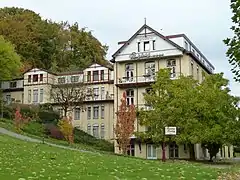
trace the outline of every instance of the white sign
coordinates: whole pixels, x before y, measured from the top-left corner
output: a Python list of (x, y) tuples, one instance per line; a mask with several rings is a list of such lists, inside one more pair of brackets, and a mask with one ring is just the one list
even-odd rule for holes
[(133, 53), (129, 55), (130, 59), (138, 59), (153, 58), (162, 57), (165, 55), (163, 54), (157, 54), (151, 55), (150, 52), (143, 52), (139, 53), (133, 52)]
[(165, 135), (176, 135), (177, 133), (177, 128), (175, 127), (165, 127)]

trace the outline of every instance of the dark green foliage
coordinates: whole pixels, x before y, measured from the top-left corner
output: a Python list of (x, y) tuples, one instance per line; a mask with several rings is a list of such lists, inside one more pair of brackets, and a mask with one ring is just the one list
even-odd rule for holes
[(234, 75), (235, 75), (234, 79), (239, 82), (240, 80), (240, 50), (239, 52), (240, 46), (240, 10), (239, 12), (240, 5), (240, 1), (238, 0), (231, 0), (231, 7), (233, 15), (232, 18), (231, 18), (234, 25), (230, 28), (234, 34), (233, 37), (225, 39), (224, 42), (228, 47), (227, 55), (229, 59), (229, 63), (231, 64), (232, 68), (231, 70)]
[(101, 139), (97, 139), (94, 137), (81, 130), (75, 128), (74, 131), (74, 142), (77, 143), (86, 144), (94, 147), (99, 150), (108, 151), (114, 152), (113, 151), (113, 147), (114, 149), (113, 143), (111, 143), (105, 140)]
[(27, 70), (28, 68), (35, 67), (46, 69), (55, 72), (65, 71), (77, 69), (78, 70), (84, 68), (93, 62), (105, 63), (104, 59), (107, 51), (107, 46), (101, 44), (96, 37), (91, 34), (91, 31), (87, 31), (86, 28), (81, 28), (77, 23), (71, 24), (67, 22), (53, 22), (49, 20), (42, 19), (40, 15), (30, 10), (19, 8), (7, 8), (0, 8), (0, 34), (8, 41), (15, 45), (17, 53), (21, 56), (23, 65), (23, 71)]
[(43, 123), (48, 123), (50, 122), (56, 124), (58, 119), (60, 118), (59, 114), (57, 112), (53, 111), (40, 110), (38, 113), (38, 117), (42, 124)]
[(44, 125), (40, 123), (36, 122), (30, 122), (28, 123), (26, 124), (28, 125), (23, 126), (22, 131), (27, 133), (41, 137), (44, 135)]

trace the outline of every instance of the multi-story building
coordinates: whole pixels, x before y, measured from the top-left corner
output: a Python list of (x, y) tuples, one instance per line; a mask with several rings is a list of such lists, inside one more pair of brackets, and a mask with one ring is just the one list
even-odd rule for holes
[(51, 95), (51, 90), (56, 87), (62, 88), (59, 86), (66, 84), (70, 84), (74, 87), (85, 86), (86, 90), (93, 93), (86, 97), (81, 107), (75, 107), (70, 113), (73, 119), (73, 125), (83, 130), (96, 137), (109, 140), (113, 139), (113, 124), (114, 112), (113, 107), (114, 101), (113, 66), (105, 66), (97, 64), (93, 64), (82, 71), (59, 73), (53, 73), (42, 69), (34, 68), (24, 73), (23, 78), (10, 81), (2, 82), (1, 87), (3, 90), (3, 96), (6, 103), (42, 104), (49, 103), (53, 104), (53, 108), (63, 114), (63, 111), (59, 105), (54, 101)]
[[(156, 73), (162, 68), (171, 68), (171, 78), (173, 79), (178, 78), (180, 74), (187, 75), (185, 76), (191, 75), (200, 82), (203, 80), (205, 75), (213, 73), (214, 67), (192, 42), (184, 34), (165, 36), (145, 24), (129, 39), (130, 40), (119, 42), (120, 47), (113, 55), (113, 59), (111, 60), (114, 64), (114, 85), (115, 83), (114, 109), (117, 111), (121, 101), (120, 101), (124, 92), (126, 93), (127, 105), (134, 104), (136, 108), (142, 108), (146, 110), (151, 110), (151, 107), (145, 104), (144, 95), (149, 90), (150, 84), (154, 82)], [(133, 136), (131, 140), (130, 148), (128, 152), (130, 155), (150, 159), (162, 159), (162, 151), (161, 147), (157, 147), (152, 143), (139, 143), (137, 139)], [(174, 143), (168, 143), (166, 149), (166, 154), (167, 158), (189, 158), (189, 152), (185, 145), (178, 145)], [(196, 158), (200, 159), (207, 156), (206, 149), (203, 149), (200, 144), (195, 144), (196, 154)], [(142, 132), (146, 130), (146, 127), (140, 126), (136, 117), (135, 126), (135, 132)], [(115, 141), (115, 152), (120, 154), (117, 141)], [(228, 147), (224, 147), (226, 152), (229, 151)], [(115, 124), (117, 119), (115, 115)]]
[[(70, 112), (73, 119), (73, 125), (96, 137), (110, 140), (114, 139), (114, 128), (117, 118), (116, 113), (120, 104), (123, 93), (126, 93), (127, 105), (133, 104), (138, 108), (147, 110), (151, 110), (151, 107), (145, 104), (144, 97), (144, 93), (148, 92), (150, 86), (155, 80), (156, 73), (162, 68), (171, 68), (171, 77), (174, 81), (180, 74), (192, 76), (200, 82), (204, 79), (205, 75), (213, 73), (214, 67), (193, 43), (183, 34), (164, 36), (145, 24), (128, 40), (119, 42), (120, 47), (113, 55), (112, 61), (115, 67), (93, 64), (82, 71), (59, 73), (54, 73), (41, 69), (36, 68), (25, 72), (23, 78), (10, 81), (5, 81), (0, 84), (3, 91), (3, 96), (6, 103), (10, 104), (11, 102), (29, 104), (39, 104), (52, 103), (54, 108), (61, 114), (63, 114), (62, 108), (52, 99), (50, 91), (54, 88), (66, 84), (71, 84), (76, 85), (76, 88), (84, 84), (87, 90), (86, 93), (93, 92), (86, 96), (83, 108), (77, 107)], [(161, 159), (162, 152), (161, 147), (157, 147), (151, 143), (139, 143), (135, 136), (131, 136), (130, 155), (149, 159)], [(189, 158), (189, 152), (185, 144), (179, 145), (175, 143), (168, 143), (166, 149), (166, 154), (167, 158)], [(203, 149), (200, 144), (196, 144), (195, 147), (196, 158), (200, 159), (208, 157), (207, 149)], [(232, 157), (234, 148), (225, 146), (220, 151), (219, 156), (226, 157)], [(146, 127), (140, 126), (136, 118), (135, 125), (135, 131), (140, 132), (146, 130)], [(115, 153), (119, 153), (117, 141), (115, 141)]]

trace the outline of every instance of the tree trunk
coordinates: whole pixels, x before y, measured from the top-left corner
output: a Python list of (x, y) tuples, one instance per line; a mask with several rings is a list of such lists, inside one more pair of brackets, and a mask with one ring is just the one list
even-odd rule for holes
[(195, 161), (196, 160), (195, 153), (194, 144), (190, 143), (189, 145), (189, 149), (190, 159), (191, 160)]
[(163, 140), (162, 145), (162, 161), (165, 162), (166, 161), (166, 157), (165, 146), (165, 142)]

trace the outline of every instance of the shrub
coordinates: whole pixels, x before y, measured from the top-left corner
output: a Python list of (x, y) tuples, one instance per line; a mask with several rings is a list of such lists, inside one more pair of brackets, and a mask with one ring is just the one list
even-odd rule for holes
[(64, 140), (64, 136), (63, 135), (59, 129), (55, 124), (52, 124), (48, 123), (50, 124), (45, 124), (45, 135), (46, 135), (52, 138), (60, 140)]
[(70, 117), (64, 117), (63, 119), (58, 122), (58, 125), (59, 129), (64, 136), (67, 141), (71, 144), (72, 144), (74, 140), (73, 131), (72, 118)]
[(23, 131), (30, 134), (35, 135), (40, 137), (45, 136), (44, 125), (37, 122), (29, 122), (27, 125), (22, 128)]
[(39, 119), (41, 123), (52, 123), (57, 124), (57, 119), (58, 119), (60, 118), (58, 113), (53, 111), (40, 110), (38, 114)]
[(73, 132), (74, 134), (74, 142), (77, 143), (88, 144), (86, 145), (94, 146), (96, 149), (104, 151), (108, 151), (113, 152), (114, 150), (114, 148), (113, 143), (111, 143), (105, 140), (99, 139), (96, 138), (79, 129), (76, 128), (75, 127)]

